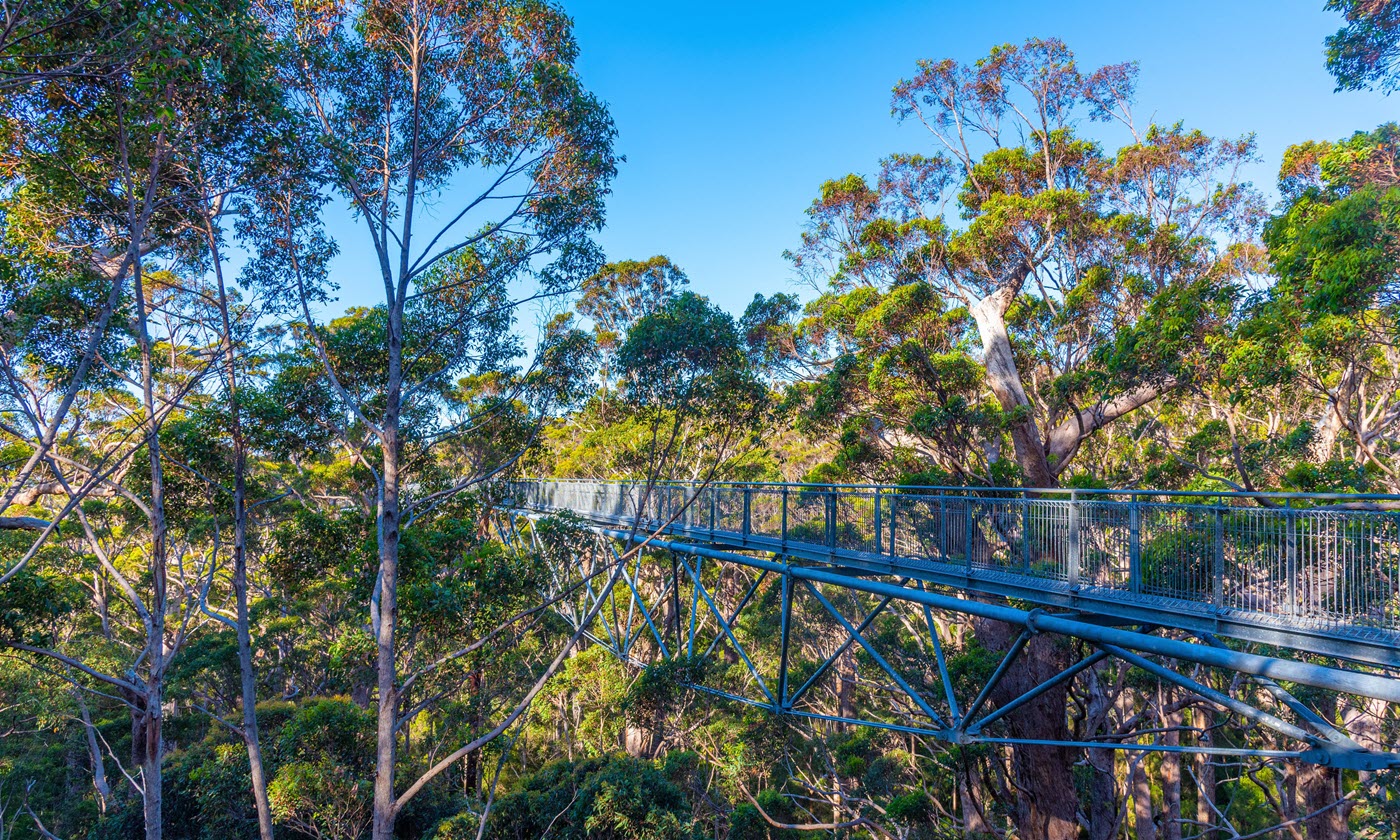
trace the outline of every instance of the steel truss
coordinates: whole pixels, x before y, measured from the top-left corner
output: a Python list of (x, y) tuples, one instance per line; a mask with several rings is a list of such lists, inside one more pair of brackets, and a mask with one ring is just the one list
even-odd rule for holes
[[(1400, 754), (1364, 747), (1285, 689), (1280, 682), (1400, 703), (1400, 678), (1235, 650), (1208, 632), (1193, 631), (1193, 642), (1157, 635), (1158, 627), (1124, 624), (1123, 620), (1075, 611), (1052, 611), (961, 597), (956, 589), (923, 580), (902, 569), (873, 570), (826, 564), (782, 553), (746, 553), (585, 519), (564, 525), (535, 510), (498, 510), (497, 527), (502, 540), (518, 548), (542, 552), (551, 559), (548, 597), (554, 610), (592, 642), (638, 669), (665, 660), (684, 662), (687, 688), (722, 699), (809, 721), (851, 724), (929, 737), (956, 744), (1058, 745), (1085, 748), (1295, 759), (1324, 766), (1367, 771), (1400, 765)], [(1202, 699), (1250, 725), (1275, 731), (1297, 748), (1267, 751), (1246, 746), (1142, 743), (1137, 735), (1058, 741), (1017, 738), (1007, 727), (1012, 713), (1111, 658), (1127, 663)], [(1022, 628), (989, 677), (974, 691), (955, 680), (937, 628), (936, 612), (996, 620)], [(1079, 641), (1088, 655), (1012, 699), (992, 700), (1033, 636), (1050, 633)], [(1268, 697), (1270, 709), (1207, 685), (1201, 669), (1219, 669), (1248, 678), (1231, 682)], [(843, 639), (818, 663), (796, 663), (790, 655), (793, 639), (831, 637)], [(861, 694), (855, 713), (832, 715), (818, 710), (817, 697), (834, 697), (843, 663), (847, 690)], [(918, 642), (918, 656), (888, 636), (894, 627), (899, 640)], [(852, 663), (859, 660), (860, 676), (851, 680)], [(562, 540), (552, 526), (572, 535)]]

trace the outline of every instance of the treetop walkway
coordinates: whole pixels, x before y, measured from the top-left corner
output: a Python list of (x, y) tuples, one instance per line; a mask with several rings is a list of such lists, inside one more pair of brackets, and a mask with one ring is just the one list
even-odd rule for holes
[[(984, 728), (1111, 655), (1185, 688), (1248, 720), (1303, 742), (1302, 759), (1363, 769), (1400, 763), (1397, 754), (1358, 745), (1283, 689), (1280, 680), (1400, 703), (1400, 681), (1371, 667), (1400, 668), (1400, 496), (775, 484), (533, 480), (504, 481), (498, 489), (514, 540), (541, 518), (567, 513), (604, 540), (671, 553), (670, 571), (640, 558), (616, 571), (630, 591), (623, 622), (616, 598), (590, 583), (594, 561), (579, 559), (555, 581), (585, 591), (584, 604), (565, 616), (624, 659), (633, 659), (637, 640), (649, 634), (662, 655), (693, 654), (709, 632), (705, 655), (726, 646), (749, 668), (757, 695), (747, 697), (700, 684), (691, 686), (780, 713), (828, 717), (803, 708), (803, 697), (850, 645), (865, 649), (910, 704), (898, 715), (863, 716), (852, 722), (928, 733), (960, 742), (1016, 740), (986, 735)], [(930, 607), (996, 619), (1024, 629), (971, 704), (955, 699)], [(893, 601), (925, 613), (938, 672), (927, 678), (944, 687), (948, 702), (938, 712), (865, 633)], [(1044, 631), (1081, 639), (1098, 651), (995, 711), (989, 698), (1031, 637)], [(799, 595), (841, 624), (848, 640), (794, 692), (788, 684), (788, 643)], [(1297, 716), (1296, 725), (1146, 657), (1152, 656), (1243, 673)], [(762, 637), (745, 638), (741, 618), (765, 580), (782, 582), (780, 640), (768, 666), (750, 653), (774, 642)], [(739, 569), (741, 584), (706, 579)], [(679, 594), (688, 587), (691, 604), (687, 629)], [(1221, 748), (1199, 745), (1182, 749), (1219, 753)], [(607, 601), (612, 623), (600, 619)]]
[(656, 484), (586, 480), (517, 481), (511, 485), (521, 505), (539, 511), (567, 511), (598, 523), (659, 528), (666, 534), (736, 549), (761, 550), (864, 572), (904, 572), (934, 583), (1115, 618), (1222, 635), (1374, 664), (1400, 666), (1400, 508), (1400, 497), (1379, 495), (1214, 493), (1092, 490), (1029, 491), (995, 488), (840, 486), (760, 483)]

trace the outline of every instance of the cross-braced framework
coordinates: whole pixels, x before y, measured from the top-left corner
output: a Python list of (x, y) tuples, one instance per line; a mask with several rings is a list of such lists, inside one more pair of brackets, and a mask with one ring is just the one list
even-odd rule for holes
[[(1238, 631), (1240, 617), (1203, 629), (1194, 611), (1156, 611), (1153, 621), (1097, 608), (1101, 601), (1085, 597), (1075, 609), (1059, 606), (1052, 596), (1022, 600), (998, 586), (1028, 587), (1002, 574), (989, 585), (968, 575), (950, 582), (936, 564), (913, 562), (897, 553), (899, 532), (891, 528), (884, 552), (834, 551), (838, 517), (800, 522), (795, 540), (784, 491), (781, 546), (745, 546), (753, 530), (755, 488), (743, 497), (734, 532), (720, 527), (716, 509), (695, 511), (700, 491), (678, 505), (658, 507), (654, 490), (637, 487), (631, 499), (608, 499), (591, 488), (588, 504), (574, 494), (565, 505), (536, 482), (510, 485), (497, 522), (504, 541), (548, 555), (553, 608), (595, 643), (636, 668), (668, 660), (682, 664), (683, 683), (693, 690), (794, 718), (875, 727), (963, 744), (1015, 744), (1287, 758), (1358, 771), (1400, 766), (1400, 756), (1376, 742), (1361, 743), (1296, 695), (1298, 686), (1400, 703), (1400, 681), (1381, 668), (1317, 663), (1317, 633), (1301, 633), (1293, 650), (1250, 651), (1251, 633)], [(1018, 737), (1017, 715), (1046, 712), (1036, 704), (1095, 672), (1109, 659), (1125, 663), (1219, 708), (1233, 726), (1191, 743), (1149, 743), (1138, 733), (1072, 731), (1058, 740)], [(991, 622), (1014, 629), (1004, 650), (975, 673), (945, 650), (946, 628), (957, 622)], [(1326, 644), (1341, 649), (1355, 639), (1356, 662), (1373, 662), (1395, 648), (1389, 629), (1371, 624), (1358, 632), (1341, 626)], [(1029, 683), (1019, 670), (1037, 636), (1067, 640), (1063, 665)], [(1286, 643), (1285, 625), (1267, 616), (1269, 641)], [(1040, 534), (1044, 553), (1055, 553), (1053, 529)], [(1261, 730), (1273, 732), (1267, 749), (1249, 734)], [(1083, 513), (1071, 510), (1059, 521), (1070, 524)], [(821, 501), (828, 514), (839, 504)]]

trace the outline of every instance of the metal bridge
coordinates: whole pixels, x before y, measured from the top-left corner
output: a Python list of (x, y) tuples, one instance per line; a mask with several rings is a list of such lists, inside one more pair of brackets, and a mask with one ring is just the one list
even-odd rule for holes
[[(786, 715), (846, 722), (934, 736), (957, 743), (1048, 743), (1017, 738), (1006, 726), (1014, 713), (1114, 657), (1209, 701), (1248, 727), (1265, 727), (1296, 743), (1296, 749), (1269, 750), (1204, 743), (1174, 745), (1094, 738), (1053, 743), (1103, 748), (1282, 756), (1360, 770), (1400, 765), (1400, 756), (1375, 743), (1362, 744), (1282, 687), (1281, 682), (1400, 703), (1400, 524), (1399, 497), (1384, 496), (848, 486), (741, 483), (690, 484), (527, 480), (500, 484), (501, 533), (507, 540), (555, 550), (552, 591), (557, 610), (596, 642), (634, 665), (681, 659), (691, 688)], [(935, 616), (951, 612), (1020, 628), (991, 675), (970, 689), (951, 674)], [(1004, 684), (1031, 638), (1045, 632), (1078, 640), (1087, 655), (1011, 697)], [(860, 709), (836, 716), (815, 710), (810, 700), (854, 652), (879, 674)], [(793, 663), (791, 639), (821, 623), (845, 639), (817, 663)], [(1210, 668), (1244, 676), (1230, 692), (1210, 685)], [(581, 546), (569, 529), (593, 535), (591, 545)], [(889, 627), (896, 627), (905, 645), (889, 644)], [(909, 659), (907, 642), (918, 644), (923, 655)]]

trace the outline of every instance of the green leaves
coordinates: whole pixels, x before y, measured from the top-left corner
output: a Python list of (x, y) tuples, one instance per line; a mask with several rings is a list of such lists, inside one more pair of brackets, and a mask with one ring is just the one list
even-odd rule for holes
[(625, 391), (629, 400), (640, 409), (660, 409), (711, 417), (763, 398), (767, 392), (748, 363), (734, 318), (696, 294), (684, 291), (657, 311), (638, 320), (618, 351), (618, 362), (625, 379)]
[(1387, 93), (1395, 90), (1400, 81), (1397, 77), (1397, 55), (1400, 51), (1400, 5), (1388, 0), (1327, 0), (1326, 10), (1343, 12), (1347, 24), (1325, 40), (1327, 68), (1337, 80), (1337, 91), (1348, 90), (1379, 89)]
[(691, 808), (683, 792), (651, 762), (619, 756), (553, 764), (526, 779), (520, 790), (498, 800), (484, 836), (493, 840), (524, 840), (547, 835), (565, 840), (685, 840), (692, 837)]

